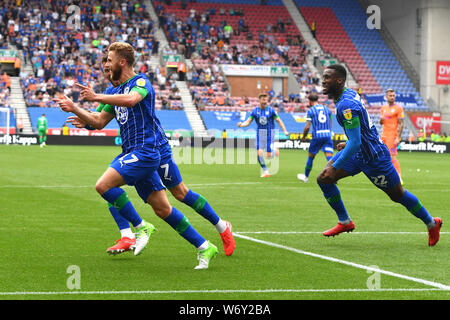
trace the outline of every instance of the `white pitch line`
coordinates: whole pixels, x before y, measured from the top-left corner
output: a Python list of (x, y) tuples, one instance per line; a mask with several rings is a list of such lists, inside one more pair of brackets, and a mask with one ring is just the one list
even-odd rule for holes
[(329, 261), (346, 265), (357, 268), (388, 275), (394, 277), (411, 281), (418, 283), (424, 284), (430, 286), (443, 290), (450, 290), (450, 286), (435, 282), (396, 273), (385, 270), (375, 268), (351, 262), (327, 256), (313, 253), (290, 247), (267, 241), (261, 240), (254, 238), (242, 235), (238, 233), (233, 233), (235, 237), (236, 237), (263, 244), (273, 247), (282, 249), (300, 254), (309, 256)]
[[(251, 231), (238, 231), (240, 232), (235, 232), (233, 233), (242, 234), (301, 234), (321, 234), (324, 232), (304, 231)], [(409, 232), (397, 231), (399, 232), (393, 231), (381, 231), (379, 232), (353, 232), (350, 234), (355, 235), (423, 235), (428, 233), (426, 232)], [(450, 232), (440, 232), (440, 234), (450, 234)]]
[(213, 293), (221, 293), (225, 294), (240, 293), (323, 293), (356, 292), (415, 292), (438, 291), (446, 291), (450, 289), (428, 288), (402, 288), (368, 289), (365, 288), (361, 289), (355, 289), (349, 288), (351, 289), (254, 289), (218, 290), (152, 290), (130, 291), (67, 291), (53, 292), (49, 291), (35, 292), (0, 292), (0, 296), (38, 295), (114, 295), (125, 294), (123, 295), (132, 294), (172, 294)]

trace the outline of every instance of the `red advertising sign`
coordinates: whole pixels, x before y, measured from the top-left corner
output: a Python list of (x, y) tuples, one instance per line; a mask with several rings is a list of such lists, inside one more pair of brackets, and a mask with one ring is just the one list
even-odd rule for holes
[(425, 112), (416, 112), (418, 113), (410, 112), (412, 113), (408, 113), (410, 119), (416, 128), (420, 130), (425, 128), (426, 134), (431, 134), (432, 130), (437, 133), (441, 133), (441, 116), (439, 113)]
[(450, 83), (450, 61), (437, 61), (436, 64), (436, 84), (444, 84), (449, 85)]

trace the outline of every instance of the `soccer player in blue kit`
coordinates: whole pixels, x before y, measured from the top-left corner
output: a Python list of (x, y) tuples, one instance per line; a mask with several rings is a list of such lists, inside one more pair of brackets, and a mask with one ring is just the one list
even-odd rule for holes
[(308, 153), (308, 159), (305, 168), (304, 174), (298, 174), (297, 178), (306, 183), (312, 168), (314, 159), (319, 150), (323, 151), (328, 162), (333, 157), (333, 145), (331, 133), (331, 113), (326, 106), (318, 104), (318, 94), (312, 93), (308, 96), (309, 104), (309, 108), (307, 112), (306, 123), (301, 140), (304, 142), (312, 124), (312, 137)]
[(391, 161), (389, 150), (379, 137), (375, 126), (372, 122), (361, 98), (354, 90), (345, 87), (346, 71), (342, 65), (335, 64), (327, 67), (323, 75), (323, 92), (335, 100), (337, 122), (344, 128), (348, 141), (338, 145), (339, 152), (331, 159), (317, 178), (317, 182), (330, 206), (335, 210), (339, 221), (336, 226), (324, 232), (323, 236), (334, 236), (344, 232), (351, 232), (355, 227), (354, 222), (350, 219), (340, 195), (340, 192), (336, 184), (340, 179), (363, 172), (371, 181), (374, 185), (386, 193), (391, 200), (402, 205), (416, 217), (422, 220), (427, 227), (429, 236), (428, 245), (433, 247), (439, 240), (440, 231), (442, 224), (442, 219), (438, 217), (433, 218), (427, 211), (416, 196), (401, 187), (400, 179)]
[[(223, 244), (225, 255), (229, 256), (232, 255), (235, 249), (235, 243), (232, 231), (232, 226), (230, 222), (221, 219), (202, 195), (195, 192), (188, 188), (182, 180), (181, 174), (177, 165), (173, 159), (172, 152), (169, 143), (160, 146), (160, 152), (163, 156), (161, 158), (158, 173), (164, 185), (178, 201), (182, 202), (191, 207), (213, 225), (219, 233)], [(122, 237), (126, 238), (122, 241), (127, 241), (132, 235), (131, 230), (123, 217), (110, 205), (109, 207), (114, 219), (120, 230)], [(103, 122), (98, 128), (92, 128), (76, 116), (68, 117), (68, 122), (79, 128), (86, 128), (90, 130), (99, 129), (103, 129), (107, 123)], [(111, 80), (109, 67), (105, 65), (107, 59), (106, 55), (102, 60), (102, 66), (104, 73), (106, 79), (110, 81), (112, 85), (104, 92), (108, 94), (114, 92), (114, 88), (120, 84)], [(118, 254), (124, 252), (123, 248), (121, 244), (117, 244), (106, 251), (111, 254)], [(97, 115), (101, 112), (105, 106), (102, 102), (97, 109)]]
[(97, 94), (88, 86), (79, 85), (81, 89), (81, 97), (88, 101), (96, 101), (106, 105), (100, 114), (92, 114), (72, 104), (66, 103), (65, 98), (60, 99), (59, 103), (63, 111), (72, 112), (84, 122), (95, 128), (109, 122), (115, 117), (119, 124), (122, 138), (122, 153), (114, 159), (108, 168), (96, 183), (96, 190), (108, 203), (112, 204), (125, 219), (131, 222), (136, 229), (136, 242), (135, 255), (139, 254), (145, 247), (154, 228), (151, 224), (143, 220), (136, 211), (121, 186), (125, 184), (133, 185), (144, 202), (150, 204), (157, 215), (166, 222), (184, 238), (198, 249), (198, 257), (199, 263), (194, 269), (208, 269), (210, 261), (218, 252), (217, 248), (211, 243), (203, 238), (190, 224), (186, 217), (178, 210), (170, 205), (158, 171), (162, 155), (159, 149), (169, 142), (155, 113), (154, 105), (155, 99), (155, 92), (148, 79), (143, 75), (136, 75), (133, 70), (134, 58), (134, 49), (128, 43), (116, 42), (109, 47), (108, 54), (108, 59), (105, 66), (111, 70), (111, 80), (121, 83), (112, 94)]
[(262, 93), (258, 95), (260, 106), (253, 109), (250, 116), (246, 121), (237, 123), (238, 127), (245, 127), (249, 126), (254, 118), (257, 125), (256, 145), (258, 162), (262, 168), (263, 172), (261, 176), (262, 178), (269, 177), (270, 175), (264, 160), (264, 150), (266, 150), (266, 155), (269, 159), (273, 157), (273, 151), (278, 152), (278, 150), (274, 150), (275, 129), (274, 119), (278, 123), (286, 136), (289, 135), (282, 120), (278, 115), (274, 108), (268, 105), (268, 93)]

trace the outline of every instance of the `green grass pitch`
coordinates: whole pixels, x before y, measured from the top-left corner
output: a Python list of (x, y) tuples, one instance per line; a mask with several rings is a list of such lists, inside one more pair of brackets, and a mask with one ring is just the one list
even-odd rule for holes
[[(332, 238), (324, 238), (320, 233), (336, 224), (336, 216), (324, 199), (314, 179), (326, 163), (322, 153), (316, 157), (309, 184), (297, 181), (296, 174), (303, 171), (307, 155), (305, 151), (281, 150), (279, 173), (261, 180), (258, 164), (179, 164), (185, 184), (206, 198), (221, 217), (232, 222), (236, 241), (236, 251), (230, 258), (224, 255), (221, 240), (214, 227), (190, 208), (178, 202), (169, 194), (169, 201), (184, 213), (199, 232), (219, 247), (221, 253), (211, 262), (209, 270), (193, 270), (196, 263), (196, 250), (154, 214), (151, 208), (142, 202), (132, 187), (124, 187), (141, 216), (155, 224), (157, 230), (144, 253), (136, 258), (128, 252), (115, 257), (107, 255), (105, 251), (120, 236), (104, 201), (94, 190), (95, 182), (120, 151), (118, 147), (50, 146), (43, 149), (36, 146), (0, 146), (0, 236), (2, 245), (0, 269), (0, 299), (155, 299), (159, 300), (210, 299), (294, 300), (317, 299), (450, 299), (450, 293), (450, 238), (447, 228), (450, 217), (450, 178), (450, 156), (446, 154), (399, 153), (406, 188), (417, 196), (432, 215), (442, 217), (444, 224), (440, 242), (433, 248), (428, 247), (426, 227), (401, 206), (392, 202), (362, 174), (342, 180), (339, 185), (344, 202), (356, 226), (355, 231)], [(69, 266), (79, 268), (79, 290), (68, 287), (73, 275)]]

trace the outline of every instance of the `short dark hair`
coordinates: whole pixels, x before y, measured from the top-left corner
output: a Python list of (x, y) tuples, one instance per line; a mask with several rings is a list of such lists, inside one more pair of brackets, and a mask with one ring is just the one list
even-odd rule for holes
[(310, 95), (309, 93), (308, 100), (312, 102), (318, 101), (319, 98), (317, 94), (315, 93), (311, 93)]
[(327, 69), (332, 69), (336, 71), (340, 77), (344, 79), (344, 81), (346, 80), (347, 72), (345, 68), (342, 65), (338, 64), (333, 64), (329, 66), (328, 65)]

